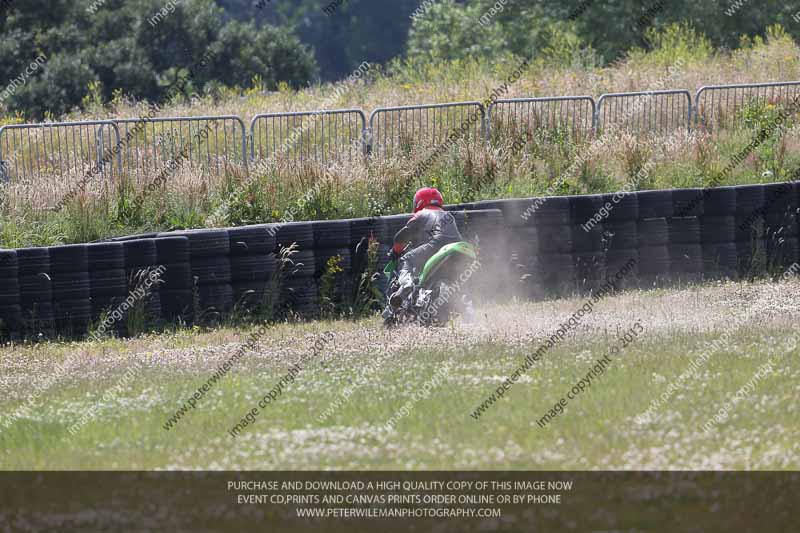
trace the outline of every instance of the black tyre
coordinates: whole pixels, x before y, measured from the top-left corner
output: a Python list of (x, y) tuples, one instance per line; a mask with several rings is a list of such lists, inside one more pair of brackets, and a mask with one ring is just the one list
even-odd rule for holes
[(194, 297), (194, 293), (192, 289), (171, 290), (165, 290), (160, 291), (160, 302), (162, 310), (162, 316), (166, 319), (172, 321), (181, 321), (188, 323), (192, 323), (194, 304), (193, 306)]
[(611, 206), (607, 219), (610, 223), (636, 221), (639, 217), (638, 196), (634, 193), (617, 192), (619, 193), (607, 194), (603, 195), (604, 204)]
[(350, 225), (350, 221), (346, 220), (330, 220), (326, 221), (316, 221), (312, 223), (312, 229), (314, 237), (314, 249), (325, 248), (338, 248), (349, 247), (351, 243)]
[(54, 328), (54, 321), (53, 304), (49, 301), (44, 302), (35, 302), (21, 306), (22, 312), (23, 328), (26, 334), (31, 337), (37, 337), (41, 335), (47, 337), (52, 336)]
[(50, 257), (48, 248), (24, 248), (22, 249), (17, 249), (16, 252), (18, 263), (18, 272), (20, 277), (31, 276), (37, 276), (42, 273), (49, 273), (50, 269)]
[(515, 200), (502, 199), (497, 200), (484, 200), (473, 202), (473, 209), (488, 210), (497, 209), (502, 211), (505, 217), (505, 205), (509, 202)]
[(147, 325), (146, 327), (154, 327), (162, 320), (163, 316), (160, 291), (156, 290), (152, 290), (145, 300), (145, 310)]
[(375, 227), (377, 221), (377, 217), (366, 217), (364, 218), (350, 219), (349, 223), (351, 228), (349, 228), (351, 240), (350, 244), (353, 246), (359, 243), (362, 238), (366, 238), (369, 239), (370, 235), (374, 237)]
[(707, 244), (703, 246), (703, 251), (704, 273), (706, 278), (722, 278), (735, 279), (738, 275), (738, 266), (739, 262), (736, 244), (729, 241), (729, 243), (723, 243)]
[(128, 283), (126, 271), (122, 268), (111, 270), (95, 271), (90, 273), (90, 292), (92, 299), (106, 297), (121, 296), (125, 297), (128, 293)]
[(636, 220), (621, 222), (609, 222), (604, 225), (604, 234), (607, 241), (607, 246), (609, 250), (621, 250), (634, 249), (637, 247), (638, 235), (638, 226)]
[[(604, 204), (603, 194), (594, 194), (592, 195), (586, 195), (572, 196), (568, 197), (569, 200), (571, 225), (583, 225), (588, 221), (598, 216), (600, 211)], [(603, 223), (600, 219), (599, 223)]]
[(289, 278), (314, 276), (316, 268), (316, 262), (313, 250), (306, 250), (297, 252), (291, 255), (283, 266), (283, 276)]
[(701, 243), (701, 230), (700, 219), (697, 217), (675, 217), (668, 219), (669, 244), (697, 244)]
[(312, 224), (308, 222), (295, 222), (282, 224), (277, 226), (276, 239), (277, 246), (284, 247), (288, 247), (295, 243), (300, 250), (313, 250), (314, 242), (314, 236)]
[(444, 206), (444, 210), (449, 211), (464, 211), (476, 209), (475, 203), (460, 203), (456, 204), (449, 204)]
[(266, 254), (235, 256), (231, 257), (232, 282), (243, 282), (264, 280), (272, 277), (276, 270), (276, 261), (275, 257), (272, 253)]
[(673, 244), (669, 246), (671, 266), (670, 267), (671, 274), (682, 274), (687, 273), (694, 274), (703, 272), (703, 247), (699, 244)]
[(125, 251), (123, 243), (119, 242), (106, 242), (86, 245), (89, 271), (96, 271), (120, 269), (125, 269)]
[(53, 296), (51, 278), (48, 274), (42, 273), (38, 275), (30, 275), (19, 278), (20, 302), (25, 309), (31, 304), (45, 302), (50, 303)]
[(502, 212), (499, 210), (474, 210), (465, 212), (465, 217), (462, 230), (460, 232), (465, 240), (476, 242), (481, 248), (493, 255), (504, 253), (507, 254), (507, 248), (506, 237), (508, 233)]
[(736, 220), (734, 216), (705, 216), (701, 218), (701, 241), (703, 244), (710, 243), (733, 243), (736, 239)]
[(0, 275), (4, 276), (9, 274), (17, 276), (18, 272), (18, 261), (17, 252), (14, 250), (8, 250), (0, 249)]
[(236, 282), (232, 285), (234, 305), (249, 310), (254, 310), (258, 308), (271, 308), (274, 302), (271, 293), (272, 284), (270, 280), (263, 280), (252, 282)]
[(96, 322), (101, 318), (104, 313), (113, 313), (124, 302), (126, 297), (122, 296), (113, 297), (109, 296), (105, 297), (92, 298), (91, 302), (92, 316), (92, 321)]
[(640, 256), (639, 250), (635, 248), (609, 251), (606, 255), (606, 262), (607, 280), (616, 281), (616, 288), (620, 289), (636, 287), (638, 283)]
[(496, 209), (482, 209), (478, 210), (465, 211), (465, 231), (469, 233), (474, 233), (478, 235), (484, 232), (490, 232), (494, 233), (500, 230), (504, 225), (504, 217), (501, 210)]
[(743, 217), (737, 216), (735, 220), (734, 233), (735, 231), (735, 241), (740, 242), (764, 239), (766, 234), (766, 224), (764, 218), (760, 216), (751, 216)]
[(230, 255), (230, 238), (227, 230), (189, 230), (187, 231), (164, 233), (160, 233), (158, 237), (170, 237), (183, 236), (188, 238), (189, 242), (191, 259), (211, 257), (214, 258)]
[(576, 225), (572, 227), (573, 249), (576, 252), (592, 252), (604, 250), (608, 239), (602, 224), (598, 224), (587, 231), (586, 225)]
[[(544, 200), (536, 197), (536, 199), (512, 199), (483, 201), (475, 202), (474, 207), (481, 210), (492, 209), (498, 209), (502, 212), (507, 225), (511, 227), (527, 226), (532, 224), (532, 214)], [(567, 217), (569, 217), (568, 206), (567, 208)]]
[(784, 270), (796, 263), (800, 260), (798, 245), (798, 239), (789, 237), (787, 238), (767, 240), (767, 254), (768, 266), (773, 273), (779, 269)]
[(756, 185), (749, 185), (735, 186), (736, 196), (736, 210), (737, 216), (746, 218), (761, 215), (763, 210), (765, 201), (764, 186), (758, 184)]
[(510, 246), (512, 254), (519, 256), (530, 256), (538, 254), (540, 250), (539, 231), (536, 227), (530, 226), (517, 226), (511, 228)]
[(158, 232), (148, 232), (139, 234), (117, 237), (110, 239), (110, 241), (117, 242), (123, 242), (135, 240), (148, 239), (152, 239), (156, 238), (159, 234)]
[(0, 250), (0, 306), (15, 306), (19, 304), (20, 300), (20, 288), (18, 274), (18, 259), (15, 251), (11, 250)]
[(159, 290), (164, 290), (177, 291), (191, 289), (193, 285), (193, 278), (191, 264), (188, 262), (179, 263), (161, 264), (164, 268), (163, 272), (161, 276), (162, 283)]
[(774, 217), (784, 215), (796, 216), (797, 206), (797, 184), (794, 182), (783, 182), (764, 185), (764, 195), (765, 215)]
[(22, 309), (19, 304), (6, 304), (0, 303), (0, 338), (7, 339), (7, 338), (16, 336), (22, 329), (23, 323), (22, 319), (23, 315)]
[(555, 296), (570, 294), (576, 290), (576, 283), (577, 279), (574, 261), (572, 254), (567, 253), (565, 254), (542, 254), (538, 259), (538, 265), (533, 265), (534, 269), (538, 267), (541, 273), (542, 283), (546, 293)]
[(200, 306), (201, 313), (207, 313), (213, 310), (218, 313), (225, 314), (229, 314), (233, 308), (233, 290), (231, 284), (227, 283), (217, 283), (219, 284), (202, 285), (197, 288), (199, 296)]
[(638, 221), (637, 230), (638, 247), (642, 248), (666, 246), (669, 241), (669, 230), (666, 218), (647, 218)]
[(297, 313), (306, 318), (312, 318), (319, 315), (319, 291), (316, 279), (312, 277), (294, 279), (291, 284), (285, 285), (281, 287), (279, 309), (284, 312), (291, 311)]
[(704, 203), (705, 193), (703, 189), (697, 188), (690, 188), (686, 189), (675, 189), (672, 191), (673, 197), (673, 216), (676, 218), (695, 217), (704, 215)]
[(265, 255), (274, 252), (276, 247), (276, 238), (277, 226), (265, 224), (228, 229), (230, 244), (230, 256), (261, 255)]
[(126, 274), (128, 282), (128, 291), (131, 292), (141, 288), (146, 288), (153, 292), (157, 292), (160, 288), (162, 284), (163, 269), (160, 269), (160, 266), (143, 266), (141, 267), (135, 267), (131, 269), (126, 269)]
[(49, 248), (50, 265), (51, 273), (70, 272), (88, 272), (88, 251), (86, 245), (67, 245), (65, 246), (54, 246)]
[(405, 226), (411, 218), (412, 214), (401, 214), (399, 215), (382, 216), (377, 218), (374, 228), (375, 230), (375, 236), (381, 244), (387, 245), (391, 245), (397, 232)]
[[(553, 226), (570, 225), (570, 198), (565, 196), (549, 196), (516, 201), (511, 201), (508, 205), (509, 210), (506, 219), (511, 220), (513, 225), (542, 225)], [(505, 216), (507, 212), (504, 208), (503, 212)]]
[(656, 246), (647, 246), (639, 249), (639, 272), (641, 276), (645, 276), (649, 280), (659, 276), (666, 278), (670, 275), (670, 255), (668, 245), (658, 245)]
[(156, 253), (156, 257), (157, 263), (161, 265), (189, 263), (191, 258), (190, 243), (188, 238), (183, 235), (178, 237), (160, 237), (155, 239)]
[(17, 277), (10, 279), (6, 278), (2, 286), (0, 286), (0, 305), (9, 305), (18, 304), (20, 301), (20, 288)]
[(638, 199), (639, 217), (642, 219), (657, 218), (667, 218), (673, 216), (673, 190), (650, 190), (648, 191), (641, 191), (637, 192)]
[(566, 225), (555, 226), (539, 227), (538, 232), (539, 252), (546, 253), (569, 254), (574, 251), (573, 236), (572, 226)]
[(123, 244), (125, 252), (125, 268), (129, 270), (139, 269), (157, 265), (157, 256), (155, 239), (141, 239), (139, 240), (125, 241)]
[(52, 279), (52, 286), (53, 298), (55, 302), (59, 302), (63, 300), (88, 300), (90, 297), (90, 277), (88, 272), (54, 272), (51, 277)]
[(760, 239), (750, 239), (736, 242), (737, 251), (737, 255), (739, 263), (739, 276), (745, 278), (749, 278), (762, 275), (766, 273), (767, 265), (767, 241), (762, 238)]
[(573, 259), (575, 267), (577, 286), (580, 293), (590, 293), (600, 287), (607, 277), (607, 267), (605, 258), (605, 254), (597, 252), (584, 252), (574, 254)]
[(735, 187), (718, 187), (707, 190), (703, 202), (703, 215), (708, 216), (720, 217), (723, 216), (734, 216), (737, 211), (737, 191)]
[(765, 237), (769, 239), (776, 235), (783, 237), (796, 237), (798, 234), (798, 221), (796, 216), (787, 214), (775, 214), (777, 215), (768, 214), (764, 220), (765, 226)]
[(229, 257), (224, 256), (222, 257), (203, 257), (193, 258), (191, 264), (192, 276), (197, 278), (198, 285), (217, 284), (230, 284), (232, 279), (231, 262)]
[(72, 300), (62, 299), (54, 302), (53, 307), (55, 324), (59, 333), (66, 336), (81, 336), (86, 334), (91, 320), (92, 311), (90, 298)]

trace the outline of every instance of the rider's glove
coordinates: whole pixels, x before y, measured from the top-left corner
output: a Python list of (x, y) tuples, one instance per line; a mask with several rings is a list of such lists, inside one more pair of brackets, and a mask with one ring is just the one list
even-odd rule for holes
[(399, 243), (395, 243), (389, 253), (389, 257), (393, 260), (397, 260), (401, 257), (404, 247), (403, 245)]

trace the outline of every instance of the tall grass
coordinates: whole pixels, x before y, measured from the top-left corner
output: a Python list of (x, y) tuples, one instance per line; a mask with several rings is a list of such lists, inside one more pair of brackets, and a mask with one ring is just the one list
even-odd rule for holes
[[(49, 210), (70, 190), (77, 175), (63, 180), (15, 182), (4, 186), (0, 195), (0, 245), (12, 247), (86, 241), (144, 231), (196, 227), (218, 227), (278, 221), (356, 217), (407, 212), (412, 192), (421, 185), (436, 185), (451, 203), (502, 197), (542, 195), (558, 182), (555, 194), (609, 192), (621, 189), (649, 162), (649, 171), (637, 189), (701, 186), (714, 181), (733, 155), (741, 150), (776, 112), (777, 103), (760, 102), (745, 109), (728, 127), (713, 130), (679, 131), (660, 137), (613, 132), (614, 140), (590, 155), (574, 172), (566, 173), (580, 155), (588, 153), (592, 138), (575, 139), (557, 132), (530, 129), (493, 137), (491, 144), (459, 140), (416, 179), (413, 172), (429, 157), (430, 147), (415, 146), (389, 157), (335, 161), (324, 166), (315, 162), (250, 165), (229, 164), (224, 172), (209, 173), (187, 161), (140, 203), (130, 202), (158, 173), (116, 176), (113, 180), (93, 180), (60, 211)], [(793, 80), (800, 65), (800, 48), (779, 27), (771, 28), (766, 39), (743, 40), (741, 49), (731, 52), (712, 50), (695, 31), (681, 25), (650, 36), (655, 48), (648, 52), (636, 50), (610, 67), (596, 67), (581, 61), (535, 59), (520, 80), (509, 87), (508, 97), (584, 94), (647, 89), (666, 77), (668, 66), (681, 59), (683, 67), (671, 72), (670, 86), (694, 90), (704, 84)], [(397, 63), (371, 70), (370, 79), (343, 92), (335, 107), (361, 107), (367, 112), (378, 106), (463, 100), (486, 97), (508, 74), (506, 66), (519, 64), (511, 58), (500, 58), (495, 64), (465, 61), (442, 64)], [(317, 86), (296, 92), (285, 88), (271, 94), (225, 89), (189, 103), (177, 102), (163, 112), (167, 116), (236, 114), (246, 119), (260, 112), (313, 110), (332, 87)], [(792, 126), (756, 150), (720, 184), (778, 181), (800, 167), (798, 129)], [(142, 104), (119, 97), (108, 108), (96, 103), (63, 119), (79, 119), (139, 116)]]

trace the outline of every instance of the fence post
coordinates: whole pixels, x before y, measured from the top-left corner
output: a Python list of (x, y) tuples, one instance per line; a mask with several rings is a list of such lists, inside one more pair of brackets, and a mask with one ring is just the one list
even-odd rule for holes
[(362, 130), (362, 136), (363, 152), (366, 160), (372, 153), (372, 134), (370, 126), (365, 125)]
[(96, 163), (100, 174), (105, 180), (105, 165), (103, 161), (103, 148), (105, 144), (104, 141), (103, 126), (100, 126), (97, 131), (95, 137)]
[(0, 128), (0, 182), (10, 182), (10, 176), (7, 170), (7, 164), (3, 158), (2, 145), (2, 133), (5, 128), (4, 126)]
[(491, 127), (490, 122), (491, 110), (494, 103), (490, 104), (488, 109), (484, 109), (483, 112), (484, 114), (482, 122), (482, 131), (484, 138), (485, 143), (488, 145), (490, 141), (490, 129)]

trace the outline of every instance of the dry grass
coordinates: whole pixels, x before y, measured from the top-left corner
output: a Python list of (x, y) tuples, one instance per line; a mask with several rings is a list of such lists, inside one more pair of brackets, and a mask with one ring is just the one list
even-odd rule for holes
[[(226, 172), (210, 172), (187, 162), (151, 194), (141, 206), (131, 205), (131, 200), (157, 177), (156, 171), (92, 180), (60, 214), (48, 210), (76, 186), (88, 166), (76, 167), (65, 178), (41, 177), (7, 186), (0, 216), (0, 241), (9, 246), (83, 241), (152, 229), (234, 225), (282, 220), (288, 212), (297, 220), (351, 217), (406, 212), (409, 197), (418, 186), (436, 184), (451, 203), (501, 197), (608, 192), (624, 189), (646, 162), (653, 163), (648, 176), (632, 188), (636, 189), (702, 186), (716, 179), (731, 157), (749, 143), (768, 116), (768, 110), (758, 109), (760, 123), (747, 129), (685, 132), (679, 131), (664, 137), (610, 132), (610, 141), (593, 150), (591, 138), (575, 142), (566, 137), (543, 135), (534, 128), (521, 133), (526, 141), (522, 149), (513, 149), (514, 138), (495, 138), (491, 145), (460, 140), (433, 162), (418, 179), (413, 176), (430, 155), (430, 146), (413, 146), (408, 151), (392, 157), (316, 163), (251, 164), (248, 170), (232, 164)], [(774, 28), (766, 42), (751, 43), (734, 52), (675, 46), (644, 53), (637, 52), (607, 68), (549, 65), (534, 61), (519, 81), (510, 86), (508, 97), (584, 94), (657, 88), (668, 77), (670, 86), (694, 90), (705, 84), (786, 80), (794, 78), (800, 63), (800, 46)], [(440, 102), (485, 98), (519, 62), (508, 60), (494, 65), (470, 63), (395, 66), (390, 74), (374, 71), (368, 81), (338, 92), (342, 96), (333, 103), (334, 85), (316, 86), (296, 93), (287, 89), (273, 93), (229, 91), (165, 108), (161, 116), (238, 115), (247, 120), (258, 113), (317, 109), (322, 101), (330, 108), (361, 107), (367, 112), (379, 106)], [(800, 136), (796, 127), (758, 149), (720, 184), (778, 181), (787, 177), (800, 165)], [(136, 117), (144, 110), (141, 105), (120, 99), (108, 107), (96, 107), (64, 118), (73, 119)], [(313, 189), (311, 201), (298, 200)], [(680, 60), (681, 68), (669, 70)], [(574, 164), (589, 153), (582, 164)]]
[[(628, 292), (602, 301), (577, 329), (533, 367), (507, 395), (477, 421), (468, 415), (529, 353), (583, 303), (580, 299), (486, 307), (478, 323), (431, 329), (410, 327), (386, 334), (378, 320), (280, 325), (274, 328), (198, 406), (169, 432), (161, 428), (166, 419), (246, 338), (248, 331), (187, 332), (122, 341), (0, 348), (0, 406), (8, 414), (64, 360), (74, 361), (64, 378), (46, 389), (35, 411), (0, 431), (0, 468), (127, 468), (292, 469), (323, 468), (498, 469), (795, 469), (800, 461), (797, 418), (791, 408), (799, 372), (795, 347), (788, 346), (796, 330), (800, 284), (795, 280), (781, 283), (719, 284), (664, 291)], [(644, 326), (644, 336), (621, 353), (607, 373), (543, 431), (535, 423), (636, 320)], [(234, 441), (226, 432), (327, 330), (335, 337), (252, 427)], [(648, 422), (635, 419), (714, 340), (728, 334), (728, 340)], [(700, 426), (769, 359), (776, 369), (711, 434), (703, 434)], [(441, 383), (390, 431), (383, 424), (443, 365), (450, 369)], [(110, 400), (100, 399), (135, 362), (143, 371)], [(98, 416), (73, 438), (65, 430), (91, 406), (98, 406)], [(352, 397), (342, 402), (343, 387), (353, 386)]]
[[(718, 51), (686, 57), (676, 56), (664, 59), (663, 55), (633, 54), (608, 67), (592, 68), (576, 65), (556, 66), (534, 62), (520, 80), (510, 86), (508, 98), (576, 95), (588, 95), (596, 97), (604, 93), (648, 90), (654, 88), (671, 73), (668, 69), (678, 58), (685, 59), (685, 66), (672, 76), (670, 88), (686, 89), (693, 93), (705, 85), (796, 80), (800, 64), (800, 47), (781, 31), (773, 30), (766, 42), (756, 41), (735, 51)], [(447, 65), (420, 65), (381, 73), (376, 65), (370, 71), (371, 81), (351, 86), (330, 108), (361, 108), (367, 113), (378, 107), (484, 99), (495, 88), (502, 84), (516, 62), (509, 60), (496, 64), (459, 63)], [(298, 92), (287, 89), (270, 93), (251, 91), (222, 93), (222, 98), (201, 98), (186, 104), (178, 104), (164, 110), (161, 116), (238, 115), (247, 121), (256, 114), (271, 112), (310, 111), (319, 109), (320, 102), (329, 102), (334, 88), (330, 85), (318, 85)], [(70, 119), (104, 119), (110, 117), (136, 117), (143, 110), (135, 104), (121, 100), (108, 109), (95, 109), (70, 115)]]

